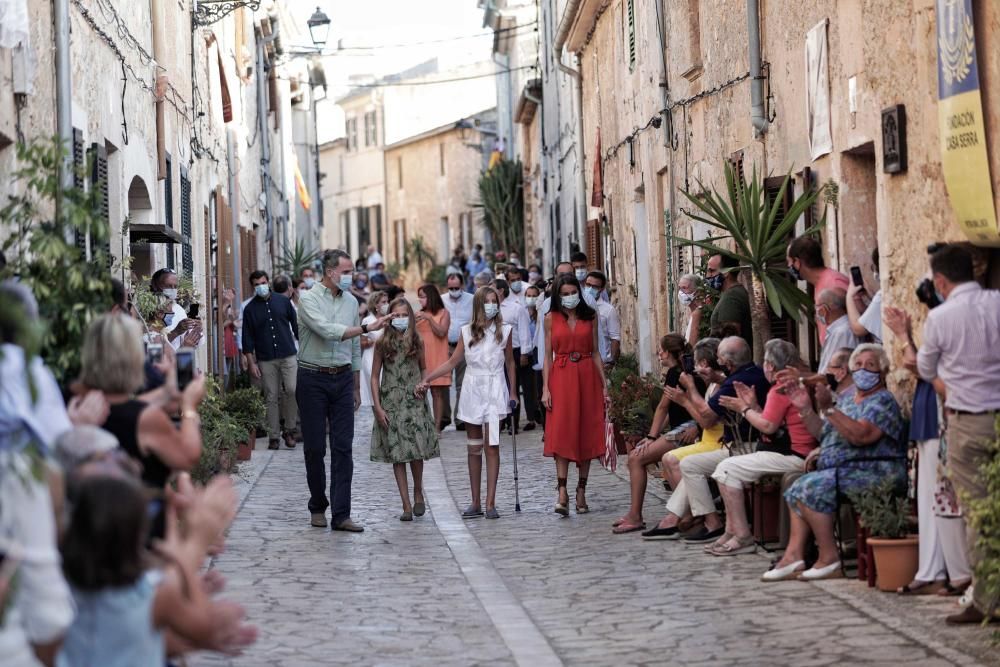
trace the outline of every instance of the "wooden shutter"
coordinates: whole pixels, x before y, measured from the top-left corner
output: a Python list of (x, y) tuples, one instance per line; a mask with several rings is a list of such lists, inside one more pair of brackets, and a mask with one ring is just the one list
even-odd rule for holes
[(586, 229), (586, 252), (589, 262), (589, 268), (596, 270), (602, 270), (603, 262), (601, 224), (599, 219), (587, 220)]
[[(164, 223), (167, 228), (174, 229), (173, 185), (173, 176), (172, 159), (169, 153), (165, 153), (165, 162), (166, 168), (164, 182)], [(171, 242), (167, 242), (167, 268), (171, 269), (175, 269), (175, 257), (174, 244)]]
[[(214, 294), (216, 304), (222, 304), (222, 291), (228, 287), (236, 287), (232, 283), (232, 233), (228, 208), (220, 186), (215, 190), (216, 214), (216, 253)], [(218, 334), (215, 339), (215, 353), (220, 367), (224, 358), (224, 313), (220, 307), (215, 310), (215, 322)]]
[[(74, 128), (72, 135), (72, 142), (71, 151), (73, 174), (73, 187), (79, 191), (82, 195), (85, 188), (84, 168), (85, 166), (85, 155), (83, 135), (81, 130)], [(74, 231), (74, 241), (76, 246), (84, 253), (85, 257), (89, 260), (88, 236), (86, 230), (81, 231), (80, 229)]]
[[(90, 179), (92, 191), (96, 193), (96, 212), (103, 224), (104, 248), (106, 255), (106, 268), (110, 269), (113, 262), (113, 257), (111, 253), (110, 236), (110, 209), (107, 150), (105, 146), (94, 142), (89, 149), (90, 163)], [(91, 239), (91, 249), (93, 252), (94, 244), (93, 239)]]
[(205, 206), (203, 210), (204, 252), (206, 285), (205, 290), (202, 317), (204, 323), (206, 340), (207, 340), (208, 368), (217, 373), (221, 370), (218, 361), (218, 355), (213, 336), (215, 327), (216, 315), (213, 309), (216, 302), (215, 295), (216, 283), (215, 274), (213, 270), (213, 254), (212, 249), (213, 237), (209, 206)]
[(636, 58), (636, 40), (635, 21), (634, 0), (627, 0), (627, 31), (628, 29), (627, 41), (629, 64), (630, 71), (635, 70)]
[(181, 232), (183, 241), (182, 250), (182, 269), (185, 275), (193, 275), (194, 270), (193, 255), (191, 241), (192, 232), (191, 207), (191, 183), (187, 169), (180, 167), (180, 206)]

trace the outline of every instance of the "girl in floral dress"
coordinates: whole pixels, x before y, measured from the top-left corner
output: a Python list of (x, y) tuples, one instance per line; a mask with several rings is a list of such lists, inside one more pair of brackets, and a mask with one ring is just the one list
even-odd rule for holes
[(481, 502), (482, 452), (485, 438), (489, 445), (486, 450), (487, 476), (486, 519), (500, 518), (494, 503), (499, 472), (499, 421), (510, 413), (510, 404), (516, 405), (516, 378), (510, 334), (513, 327), (503, 323), (499, 310), (500, 297), (493, 288), (483, 287), (476, 292), (473, 302), (473, 315), (471, 323), (462, 327), (457, 347), (449, 360), (426, 375), (418, 388), (418, 392), (425, 391), (435, 378), (447, 375), (464, 359), (466, 367), (461, 396), (455, 417), (466, 424), (469, 469), (472, 503), (463, 513), (463, 518), (476, 518), (484, 515)]
[[(375, 420), (371, 442), (370, 460), (392, 464), (403, 507), (400, 521), (412, 521), (413, 516), (422, 516), (427, 509), (422, 485), (423, 462), (439, 456), (439, 447), (434, 422), (422, 391), (413, 392), (424, 369), (424, 350), (416, 330), (414, 314), (407, 299), (399, 297), (390, 304), (391, 324), (375, 345), (370, 382)], [(414, 490), (412, 506), (410, 502), (406, 467), (408, 463), (412, 472)]]

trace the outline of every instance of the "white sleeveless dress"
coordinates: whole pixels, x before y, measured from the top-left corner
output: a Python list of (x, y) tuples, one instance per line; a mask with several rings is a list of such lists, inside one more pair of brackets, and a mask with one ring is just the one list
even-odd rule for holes
[(456, 410), (456, 419), (469, 424), (478, 425), (489, 424), (489, 445), (499, 445), (499, 421), (509, 414), (509, 394), (505, 377), (506, 345), (512, 330), (510, 325), (502, 324), (502, 341), (498, 344), (495, 338), (495, 325), (491, 326), (477, 344), (471, 345), (471, 325), (464, 325), (461, 330), (465, 352), (466, 368), (460, 400)]
[[(374, 353), (374, 347), (367, 347), (362, 353), (361, 390), (361, 402), (363, 406), (373, 407), (373, 398), (371, 392), (370, 384)], [(382, 329), (365, 334), (373, 343), (376, 343), (383, 333)], [(361, 322), (367, 325), (375, 322), (377, 318), (373, 315), (369, 315)]]

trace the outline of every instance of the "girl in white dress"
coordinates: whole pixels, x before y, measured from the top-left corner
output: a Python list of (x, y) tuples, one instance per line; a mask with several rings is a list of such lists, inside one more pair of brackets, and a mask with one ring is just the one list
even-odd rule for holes
[[(361, 405), (370, 407), (374, 405), (371, 392), (371, 376), (373, 363), (375, 342), (383, 335), (382, 329), (362, 335), (360, 339), (362, 350)], [(388, 295), (382, 291), (374, 291), (368, 296), (367, 305), (369, 314), (362, 320), (362, 324), (368, 325), (373, 323), (380, 317), (384, 316), (389, 311), (389, 302)]]
[(476, 518), (484, 515), (481, 503), (482, 458), (484, 438), (489, 439), (486, 450), (487, 476), (486, 518), (493, 519), (500, 518), (495, 506), (495, 497), (500, 465), (499, 448), (499, 421), (511, 412), (510, 403), (517, 404), (516, 379), (510, 334), (513, 327), (503, 323), (499, 310), (500, 297), (492, 287), (481, 287), (474, 296), (472, 322), (461, 328), (461, 336), (450, 359), (439, 367), (428, 372), (418, 386), (416, 391), (426, 391), (431, 381), (452, 372), (464, 359), (467, 366), (455, 418), (466, 424), (469, 469), (472, 503), (462, 514), (463, 518)]

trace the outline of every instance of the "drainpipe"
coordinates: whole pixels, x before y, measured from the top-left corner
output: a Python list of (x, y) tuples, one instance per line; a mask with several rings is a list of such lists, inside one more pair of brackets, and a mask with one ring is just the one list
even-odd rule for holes
[(260, 165), (264, 195), (266, 240), (270, 248), (272, 264), (278, 252), (276, 237), (274, 233), (274, 222), (271, 192), (272, 181), (270, 167), (271, 156), (270, 151), (270, 129), (268, 121), (267, 100), (267, 94), (264, 89), (269, 79), (268, 74), (271, 66), (267, 65), (265, 55), (265, 47), (278, 37), (277, 20), (272, 18), (272, 35), (265, 37), (259, 27), (255, 26), (257, 61), (256, 67), (257, 83), (257, 112), (258, 130), (261, 140), (261, 161)]
[(769, 123), (766, 116), (764, 105), (764, 80), (762, 75), (761, 50), (759, 19), (759, 0), (747, 0), (748, 39), (749, 45), (749, 58), (751, 85), (751, 118), (756, 137), (762, 136), (767, 130)]
[(69, 0), (53, 0), (56, 81), (57, 117), (57, 133), (64, 148), (69, 149), (61, 162), (59, 181), (63, 188), (73, 187), (72, 154), (73, 137), (72, 116), (72, 91), (71, 80)]
[[(668, 327), (672, 330), (676, 330), (675, 321), (675, 300), (673, 296), (675, 282), (673, 258), (673, 246), (672, 237), (674, 230), (675, 189), (672, 138), (673, 129), (670, 112), (663, 113), (664, 145), (667, 149), (668, 167), (668, 198), (667, 209), (664, 213), (664, 233), (666, 237), (667, 249), (667, 307)], [(654, 3), (656, 8), (661, 70), (663, 79), (660, 86), (663, 109), (669, 108), (670, 98), (667, 60), (665, 48), (666, 21), (660, 3)]]
[(577, 127), (576, 132), (579, 158), (578, 181), (578, 202), (579, 214), (574, 231), (576, 242), (581, 239), (580, 225), (586, 224), (587, 216), (587, 204), (585, 175), (586, 161), (584, 146), (584, 129), (582, 89), (582, 76), (580, 70), (571, 68), (563, 63), (560, 58), (557, 62), (559, 69), (572, 77), (575, 81), (577, 109)]

